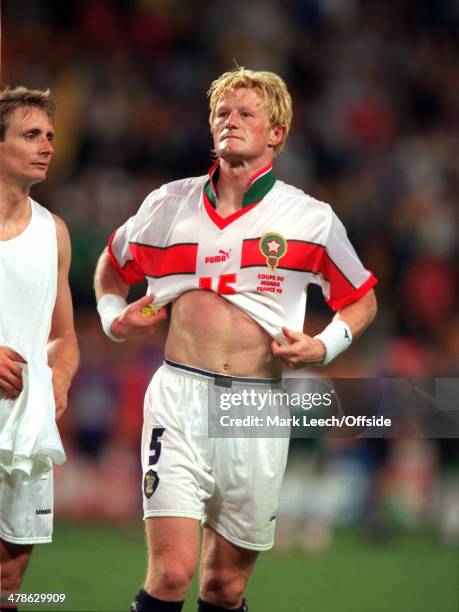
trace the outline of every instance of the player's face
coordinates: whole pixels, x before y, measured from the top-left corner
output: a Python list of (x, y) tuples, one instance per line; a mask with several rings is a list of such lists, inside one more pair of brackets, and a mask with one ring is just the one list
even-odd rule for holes
[(261, 164), (270, 162), (273, 156), (273, 146), (281, 141), (284, 130), (280, 127), (271, 127), (263, 105), (256, 91), (249, 88), (240, 88), (226, 92), (216, 106), (212, 129), (214, 144), (214, 149), (218, 157), (226, 161), (231, 162), (259, 160)]
[(53, 126), (45, 112), (38, 108), (32, 107), (30, 108), (18, 108), (10, 115), (4, 141), (0, 143), (0, 177), (3, 182), (16, 184), (22, 187), (28, 187), (38, 182), (45, 181), (49, 164), (54, 151), (52, 143), (54, 136)]

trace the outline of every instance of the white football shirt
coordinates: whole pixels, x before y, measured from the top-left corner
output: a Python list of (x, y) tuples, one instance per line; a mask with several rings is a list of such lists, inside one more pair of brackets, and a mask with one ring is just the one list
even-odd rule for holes
[(241, 210), (225, 218), (220, 217), (215, 207), (215, 174), (218, 170), (218, 161), (206, 176), (185, 179), (166, 184), (149, 194), (136, 214), (114, 232), (109, 242), (109, 253), (113, 263), (127, 284), (133, 284), (147, 278), (148, 291), (155, 295), (155, 305), (162, 307), (184, 292), (195, 289), (214, 291), (244, 311), (274, 338), (284, 344), (288, 342), (280, 329), (284, 326), (301, 332), (306, 310), (306, 292), (309, 282), (320, 285), (327, 303), (334, 310), (339, 310), (360, 298), (376, 284), (375, 276), (364, 268), (350, 242), (344, 227), (328, 204), (318, 201), (296, 188), (275, 179), (271, 164), (257, 173), (248, 185)]

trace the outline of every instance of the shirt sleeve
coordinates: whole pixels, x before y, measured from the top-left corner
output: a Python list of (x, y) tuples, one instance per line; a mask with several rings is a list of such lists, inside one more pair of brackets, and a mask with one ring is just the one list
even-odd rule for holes
[(327, 238), (321, 256), (319, 282), (328, 305), (336, 312), (363, 297), (373, 286), (377, 284), (377, 280), (371, 271), (367, 270), (362, 264), (349, 240), (344, 225), (331, 210), (331, 222)]
[(129, 237), (131, 232), (135, 217), (132, 217), (119, 228), (113, 232), (108, 241), (108, 253), (112, 263), (126, 284), (131, 285), (142, 281), (145, 277), (131, 253), (129, 245)]
[(113, 232), (108, 242), (108, 253), (112, 263), (126, 284), (131, 285), (135, 284), (144, 280), (145, 276), (139, 261), (136, 260), (135, 253), (130, 244), (138, 241), (142, 234), (142, 231), (150, 220), (152, 215), (152, 204), (155, 200), (157, 192), (153, 192), (145, 200), (136, 214), (128, 219), (125, 223)]

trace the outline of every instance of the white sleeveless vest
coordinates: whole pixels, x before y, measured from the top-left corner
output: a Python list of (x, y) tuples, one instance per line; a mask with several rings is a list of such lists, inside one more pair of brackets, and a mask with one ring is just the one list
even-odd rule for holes
[(30, 223), (20, 235), (10, 240), (0, 242), (0, 346), (14, 346), (18, 350), (39, 355), (46, 359), (46, 347), (49, 335), (57, 288), (57, 267), (58, 263), (56, 229), (54, 220), (50, 212), (31, 199), (32, 214)]
[(17, 399), (13, 400), (0, 397), (0, 468), (10, 474), (18, 473), (26, 477), (38, 477), (51, 469), (53, 463), (64, 463), (65, 455), (55, 421), (55, 406), (52, 385), (52, 371), (47, 365), (47, 345), (57, 291), (57, 272), (58, 262), (56, 229), (53, 217), (47, 210), (30, 199), (32, 211), (30, 223), (20, 235), (10, 240), (0, 242), (0, 346), (7, 346), (22, 355), (27, 363), (23, 370), (23, 391)]

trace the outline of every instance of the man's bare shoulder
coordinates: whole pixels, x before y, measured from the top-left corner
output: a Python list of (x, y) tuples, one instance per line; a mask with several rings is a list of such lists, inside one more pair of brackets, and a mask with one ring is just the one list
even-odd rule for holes
[(68, 229), (66, 224), (63, 219), (54, 213), (50, 213), (54, 221), (56, 229), (56, 236), (59, 254), (65, 254), (70, 251), (70, 238)]
[(68, 230), (67, 225), (63, 219), (54, 213), (50, 213), (53, 219), (56, 226), (56, 231), (58, 235), (63, 235), (68, 236), (69, 231)]

